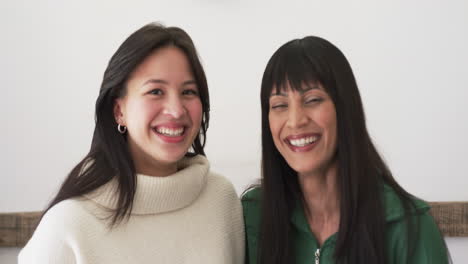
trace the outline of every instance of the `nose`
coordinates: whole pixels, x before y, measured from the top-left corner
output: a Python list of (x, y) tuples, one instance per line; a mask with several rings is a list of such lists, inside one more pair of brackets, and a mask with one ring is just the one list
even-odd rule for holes
[(305, 112), (305, 111), (301, 105), (293, 104), (292, 103), (289, 107), (287, 125), (291, 128), (300, 128), (306, 125), (308, 121), (308, 118)]
[(184, 104), (183, 99), (176, 95), (172, 95), (174, 96), (168, 96), (168, 97), (164, 105), (163, 114), (169, 115), (170, 116), (175, 119), (179, 119), (183, 117), (187, 112), (187, 111)]

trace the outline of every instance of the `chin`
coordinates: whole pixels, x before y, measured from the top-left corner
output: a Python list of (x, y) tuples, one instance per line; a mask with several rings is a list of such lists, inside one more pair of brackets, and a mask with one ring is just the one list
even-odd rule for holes
[(297, 174), (308, 174), (315, 171), (317, 170), (313, 168), (295, 167), (292, 167), (293, 170), (296, 171)]
[(307, 166), (292, 166), (290, 167), (298, 173), (298, 174), (307, 175), (319, 173), (325, 173), (330, 169), (332, 168), (331, 163), (322, 163), (318, 164), (316, 163), (314, 164), (307, 164)]
[(313, 163), (312, 165), (309, 158), (304, 160), (289, 160), (291, 161), (286, 160), (287, 163), (295, 172), (300, 173), (306, 173), (312, 171), (316, 168)]
[(187, 152), (188, 151), (182, 152), (176, 153), (172, 152), (161, 155), (160, 153), (156, 159), (161, 161), (161, 162), (169, 164), (178, 162), (179, 161), (184, 158), (184, 157)]
[(286, 160), (288, 164), (296, 173), (301, 174), (307, 174), (316, 171), (319, 167), (317, 163), (315, 162), (311, 162), (311, 159), (294, 159), (289, 162)]

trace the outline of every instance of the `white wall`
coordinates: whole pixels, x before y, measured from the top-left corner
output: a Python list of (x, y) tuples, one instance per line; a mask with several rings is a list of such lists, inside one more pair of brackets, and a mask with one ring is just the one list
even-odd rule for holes
[[(468, 1), (310, 1), (254, 1), (250, 0), (148, 1), (17, 1), (0, 3), (0, 79), (2, 99), (0, 106), (0, 172), (0, 211), (29, 211), (43, 209), (69, 170), (88, 150), (93, 129), (93, 108), (106, 64), (117, 47), (131, 32), (151, 21), (159, 21), (184, 28), (193, 38), (202, 58), (209, 81), (212, 104), (212, 116), (208, 137), (207, 152), (215, 169), (230, 178), (240, 192), (259, 175), (260, 127), (259, 86), (266, 61), (279, 46), (290, 39), (312, 34), (324, 37), (337, 45), (347, 56), (355, 72), (365, 105), (370, 132), (388, 162), (399, 182), (411, 192), (429, 201), (446, 200), (468, 200), (468, 138), (468, 90)], [(468, 239), (446, 239), (456, 263), (468, 263)], [(0, 263), (13, 263), (18, 249), (0, 249)]]

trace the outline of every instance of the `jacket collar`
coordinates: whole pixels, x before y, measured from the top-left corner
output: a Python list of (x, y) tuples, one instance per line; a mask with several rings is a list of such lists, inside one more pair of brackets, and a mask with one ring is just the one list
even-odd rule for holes
[[(385, 221), (388, 223), (402, 219), (405, 217), (405, 213), (403, 205), (397, 193), (391, 187), (384, 183), (383, 188), (383, 199), (385, 206)], [(298, 200), (294, 209), (291, 216), (291, 221), (294, 226), (300, 231), (309, 233), (311, 232), (305, 214), (302, 202)], [(417, 199), (413, 199), (414, 204), (414, 208), (410, 208), (410, 213), (419, 212), (423, 212), (429, 210), (430, 206), (425, 202), (421, 200)]]

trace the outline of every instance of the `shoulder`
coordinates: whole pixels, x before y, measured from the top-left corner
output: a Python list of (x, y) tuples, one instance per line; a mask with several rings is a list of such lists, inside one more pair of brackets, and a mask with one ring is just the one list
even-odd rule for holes
[(26, 245), (19, 254), (18, 259), (18, 263), (30, 263), (31, 259), (35, 263), (74, 263), (72, 246), (76, 238), (76, 234), (84, 224), (82, 220), (86, 217), (86, 213), (78, 199), (69, 199), (56, 204), (45, 213), (37, 227), (33, 235)]
[(210, 207), (216, 207), (225, 210), (229, 211), (233, 208), (241, 208), (240, 200), (234, 187), (232, 183), (225, 177), (217, 173), (209, 171), (207, 178), (206, 183), (200, 194), (197, 204), (210, 204)]
[(211, 193), (215, 193), (218, 195), (231, 198), (232, 199), (234, 199), (238, 201), (239, 199), (234, 186), (231, 181), (222, 175), (215, 172), (210, 171), (207, 176), (206, 187), (207, 191)]
[(261, 188), (258, 186), (257, 186), (249, 189), (244, 192), (241, 198), (242, 204), (246, 206), (251, 206), (258, 205), (260, 204), (261, 194)]
[[(424, 201), (413, 196), (409, 198), (406, 202), (403, 197), (398, 194), (390, 185), (384, 184), (383, 189), (383, 199), (385, 214), (385, 221), (390, 222), (401, 220), (405, 218), (408, 214), (414, 216), (423, 214), (429, 211), (430, 207), (428, 203)], [(409, 206), (407, 207), (405, 206), (405, 202)]]
[(31, 240), (39, 240), (43, 241), (54, 240), (62, 240), (66, 242), (74, 239), (87, 230), (100, 228), (102, 224), (100, 220), (96, 217), (97, 210), (92, 209), (97, 207), (91, 205), (87, 199), (81, 198), (72, 198), (59, 202), (47, 211), (42, 218), (35, 231)]
[(214, 186), (230, 189), (234, 190), (234, 187), (230, 180), (229, 180), (224, 176), (218, 173), (211, 171), (208, 172), (207, 180), (207, 184)]
[(448, 263), (448, 259), (447, 248), (442, 235), (433, 217), (428, 213), (430, 212), (426, 212), (418, 216), (418, 230), (416, 234), (416, 243), (414, 251), (410, 258), (412, 259), (411, 263)]
[(247, 231), (250, 232), (256, 233), (256, 231), (260, 222), (260, 216), (261, 188), (259, 187), (253, 187), (244, 193), (241, 198), (242, 208), (243, 206), (244, 219)]
[[(389, 263), (403, 263), (407, 260), (411, 263), (437, 263), (444, 264), (448, 263), (448, 252), (442, 235), (436, 223), (428, 211), (416, 214), (406, 219), (410, 219), (413, 221), (395, 221), (390, 223), (387, 227), (386, 234), (387, 248), (389, 260)], [(413, 226), (408, 225), (413, 222)]]
[(260, 223), (261, 213), (260, 209), (261, 195), (261, 188), (258, 186), (252, 187), (243, 193), (241, 199), (243, 210), (245, 228), (246, 248), (246, 263), (254, 263), (257, 255), (258, 238), (260, 230)]
[(78, 223), (84, 218), (86, 218), (89, 214), (85, 209), (83, 205), (84, 201), (79, 198), (75, 198), (62, 201), (58, 203), (51, 208), (45, 213), (38, 226), (38, 231), (41, 228), (45, 228), (52, 227), (56, 231), (64, 232), (65, 231), (69, 231), (71, 227)]
[[(403, 263), (409, 255), (410, 263), (447, 263), (448, 258), (446, 249), (443, 238), (434, 220), (429, 211), (430, 207), (428, 203), (415, 197), (411, 197), (409, 207), (405, 208), (401, 197), (391, 187), (386, 185), (384, 189), (385, 216), (387, 222), (386, 231), (386, 235), (388, 255), (390, 259), (389, 263)], [(408, 252), (411, 243), (413, 250)]]
[(261, 187), (257, 186), (251, 188), (247, 190), (242, 194), (241, 201), (244, 208), (245, 209), (253, 208), (257, 209), (260, 205), (261, 201)]
[(94, 224), (97, 220), (98, 214), (102, 211), (99, 206), (98, 208), (95, 203), (87, 198), (83, 197), (75, 197), (60, 202), (53, 206), (44, 216), (42, 221), (47, 222), (45, 221), (55, 222), (59, 221), (63, 227), (67, 230), (73, 230), (73, 228), (81, 228), (89, 224)]
[(242, 209), (240, 200), (233, 185), (226, 177), (214, 172), (209, 172), (206, 186), (202, 192), (195, 206), (190, 209), (193, 210), (198, 214), (203, 214), (211, 217), (213, 221), (218, 221), (222, 222), (221, 226), (226, 225), (224, 230), (231, 230), (225, 232), (232, 232), (234, 231), (243, 233), (243, 224)]
[[(252, 187), (245, 191), (241, 197), (242, 207), (243, 205), (244, 214), (246, 218), (249, 217), (249, 218), (254, 215), (259, 215), (260, 213), (261, 197), (261, 187), (259, 186), (254, 186), (256, 187)], [(255, 216), (256, 219), (259, 216)]]

